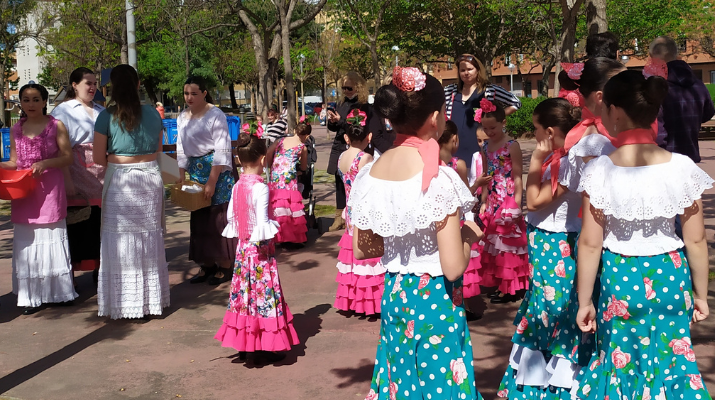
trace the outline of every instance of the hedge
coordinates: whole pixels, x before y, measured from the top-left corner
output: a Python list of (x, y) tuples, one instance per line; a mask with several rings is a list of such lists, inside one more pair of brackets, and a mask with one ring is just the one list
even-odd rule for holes
[(535, 108), (540, 102), (546, 99), (546, 97), (541, 96), (536, 98), (530, 98), (524, 97), (520, 98), (522, 105), (522, 107), (514, 113), (508, 116), (506, 127), (507, 131), (512, 137), (517, 138), (521, 137), (524, 134), (533, 132), (534, 128), (532, 121), (532, 115)]
[(715, 84), (711, 83), (712, 84), (705, 84), (705, 85), (707, 88), (714, 103), (715, 103)]

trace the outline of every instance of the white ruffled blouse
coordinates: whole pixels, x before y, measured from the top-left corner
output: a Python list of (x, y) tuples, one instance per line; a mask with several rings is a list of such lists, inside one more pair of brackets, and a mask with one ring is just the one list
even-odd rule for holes
[[(577, 191), (583, 170), (586, 164), (584, 157), (597, 157), (610, 154), (615, 148), (608, 138), (600, 134), (592, 134), (584, 137), (574, 146), (570, 150), (566, 156), (562, 157), (559, 172), (558, 183), (569, 190), (539, 211), (530, 211), (526, 217), (526, 221), (531, 225), (550, 232), (580, 232), (582, 220), (578, 217), (583, 197)], [(551, 168), (547, 167), (541, 182), (551, 180)]]
[(432, 179), (429, 187), (424, 193), (421, 189), (422, 181), (422, 172), (405, 181), (389, 181), (376, 178), (369, 175), (374, 162), (368, 164), (360, 170), (353, 185), (348, 203), (351, 210), (351, 222), (361, 230), (371, 230), (384, 238), (384, 252), (382, 263), (388, 271), (394, 273), (439, 276), (443, 275), (438, 252), (436, 223), (458, 210), (463, 213), (471, 210), (475, 203), (475, 199), (457, 173), (449, 167), (440, 166), (438, 175)]
[(232, 163), (231, 142), (226, 115), (216, 106), (210, 107), (202, 117), (192, 119), (188, 117), (188, 111), (182, 112), (177, 119), (177, 128), (178, 132), (177, 143), (177, 160), (180, 168), (188, 169), (188, 157), (201, 157), (213, 151), (214, 153), (212, 166), (223, 166), (224, 171), (231, 169)]
[[(252, 188), (253, 209), (255, 210), (255, 226), (250, 237), (249, 241), (254, 242), (262, 241), (271, 239), (277, 234), (279, 227), (279, 223), (268, 218), (269, 191), (267, 185), (263, 183), (256, 183)], [(234, 238), (238, 237), (238, 233), (236, 229), (233, 212), (235, 196), (232, 196), (228, 206), (227, 218), (228, 222), (221, 235), (228, 238)]]
[(614, 165), (608, 156), (602, 156), (591, 161), (584, 169), (578, 191), (588, 193), (592, 207), (602, 211), (605, 216), (604, 237), (603, 247), (613, 252), (629, 256), (652, 256), (666, 253), (683, 247), (683, 242), (675, 233), (675, 218), (702, 196), (703, 191), (712, 187), (713, 180), (689, 158), (683, 155), (674, 153), (669, 162), (654, 165), (637, 167), (622, 167)]

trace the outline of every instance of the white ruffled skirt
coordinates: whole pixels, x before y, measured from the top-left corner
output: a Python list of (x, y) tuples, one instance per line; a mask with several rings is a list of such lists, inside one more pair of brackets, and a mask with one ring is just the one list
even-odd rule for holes
[(57, 303), (71, 301), (77, 297), (73, 284), (70, 256), (67, 235), (66, 221), (64, 219), (55, 223), (45, 224), (14, 224), (13, 253), (12, 265), (13, 271), (12, 285), (13, 291), (18, 297), (17, 306), (22, 307), (38, 307), (44, 303)]
[(161, 315), (163, 307), (169, 307), (169, 293), (168, 266), (166, 260), (162, 225), (163, 195), (163, 185), (160, 173), (153, 169), (155, 162), (148, 163), (126, 164), (116, 168), (105, 191), (102, 210), (101, 253), (98, 288), (99, 316), (109, 316), (113, 319), (126, 318), (141, 318), (146, 315)]

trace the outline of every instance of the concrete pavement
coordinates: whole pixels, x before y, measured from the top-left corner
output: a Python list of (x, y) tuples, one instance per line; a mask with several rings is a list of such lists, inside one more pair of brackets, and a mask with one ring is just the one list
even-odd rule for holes
[[(171, 305), (161, 317), (145, 321), (113, 321), (97, 316), (96, 292), (89, 273), (79, 276), (80, 296), (74, 307), (50, 307), (32, 316), (22, 316), (11, 293), (12, 226), (7, 216), (0, 219), (0, 398), (37, 399), (251, 399), (362, 399), (368, 391), (379, 330), (379, 320), (360, 317), (346, 317), (332, 308), (335, 288), (335, 261), (340, 233), (319, 234), (311, 229), (309, 245), (301, 251), (279, 251), (277, 257), (284, 291), (301, 342), (280, 364), (251, 369), (238, 360), (235, 350), (223, 348), (213, 337), (219, 327), (228, 299), (229, 282), (216, 287), (189, 284), (187, 280), (199, 269), (188, 261), (188, 213), (169, 205), (166, 244), (171, 286)], [(485, 317), (469, 324), (473, 342), (477, 386), (486, 399), (493, 399), (507, 363), (513, 330), (512, 319), (519, 304), (489, 305), (479, 301)], [(705, 382), (711, 390), (715, 390), (715, 316), (693, 328), (693, 344)], [(709, 190), (704, 198), (709, 244), (715, 246), (715, 190)], [(715, 177), (715, 142), (701, 142), (704, 170)], [(324, 131), (315, 129), (319, 153), (318, 169), (325, 169), (330, 146)], [(322, 203), (334, 205), (332, 185), (324, 184), (316, 188)], [(523, 141), (526, 158), (533, 144)], [(710, 284), (710, 297), (715, 296), (715, 284)]]

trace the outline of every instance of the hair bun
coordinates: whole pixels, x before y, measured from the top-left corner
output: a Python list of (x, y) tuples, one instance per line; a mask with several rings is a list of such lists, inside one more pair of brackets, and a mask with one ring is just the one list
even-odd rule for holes
[(580, 122), (582, 116), (582, 112), (581, 108), (573, 106), (572, 107), (569, 111), (569, 115), (571, 116), (572, 120), (574, 123), (574, 125)]
[(237, 147), (241, 148), (247, 146), (251, 141), (251, 135), (247, 133), (240, 133), (237, 142)]
[(405, 102), (406, 104), (405, 94), (394, 85), (390, 84), (382, 87), (378, 90), (375, 96), (374, 106), (377, 112), (380, 116), (389, 120), (394, 124), (401, 124), (405, 119)]
[(651, 104), (656, 104), (661, 105), (668, 92), (668, 85), (666, 80), (658, 76), (652, 76), (647, 78), (642, 87), (643, 96), (646, 101)]

